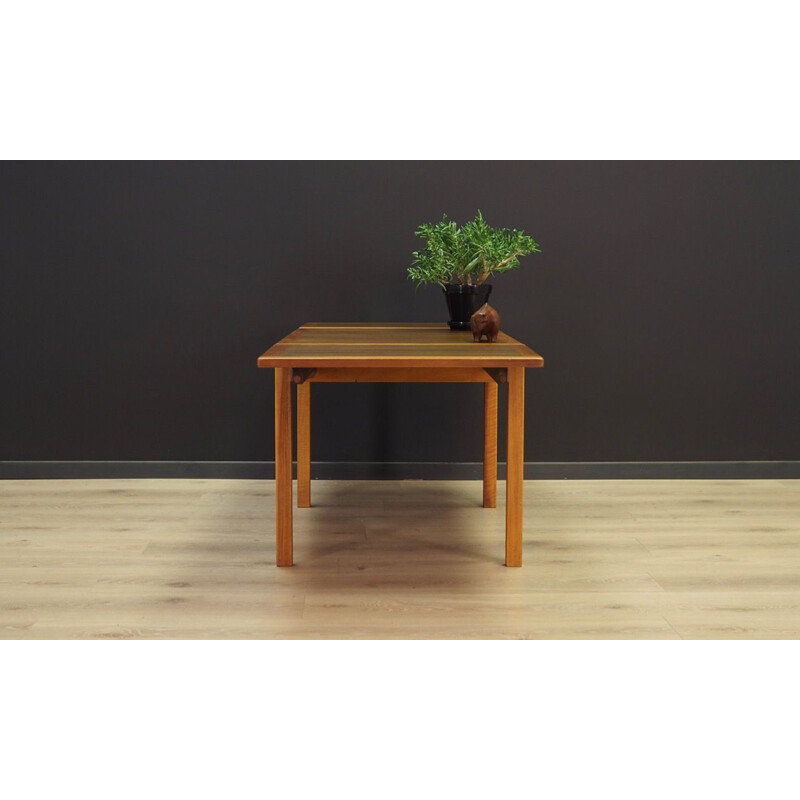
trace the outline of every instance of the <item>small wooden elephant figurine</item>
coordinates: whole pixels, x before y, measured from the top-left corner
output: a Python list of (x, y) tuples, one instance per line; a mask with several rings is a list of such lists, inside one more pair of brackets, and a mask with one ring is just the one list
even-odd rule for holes
[(474, 342), (479, 342), (484, 334), (489, 342), (496, 343), (500, 327), (500, 317), (496, 310), (491, 307), (488, 303), (484, 303), (470, 318), (470, 325), (473, 335)]

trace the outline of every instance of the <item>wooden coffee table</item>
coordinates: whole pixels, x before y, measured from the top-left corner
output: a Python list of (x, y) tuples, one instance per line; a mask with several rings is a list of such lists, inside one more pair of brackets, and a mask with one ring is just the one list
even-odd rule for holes
[(446, 323), (306, 323), (258, 357), (258, 367), (275, 369), (275, 454), (277, 566), (293, 565), (292, 498), (292, 383), (297, 384), (297, 507), (309, 507), (311, 482), (310, 412), (311, 384), (321, 382), (441, 382), (482, 383), (484, 387), (484, 443), (483, 506), (489, 508), (496, 507), (498, 384), (507, 384), (506, 566), (522, 566), (523, 476), (524, 452), (524, 369), (544, 366), (543, 358), (523, 344), (501, 332), (496, 343), (474, 342), (471, 332), (451, 331)]

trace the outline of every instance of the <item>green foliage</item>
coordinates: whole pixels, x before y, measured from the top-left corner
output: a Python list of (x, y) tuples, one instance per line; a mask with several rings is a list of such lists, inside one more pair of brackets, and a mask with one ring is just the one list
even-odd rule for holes
[(539, 246), (531, 237), (516, 229), (494, 228), (487, 224), (479, 210), (475, 218), (460, 228), (444, 214), (439, 223), (424, 223), (414, 234), (426, 240), (426, 246), (423, 250), (414, 252), (412, 265), (408, 270), (409, 277), (419, 286), (428, 283), (437, 283), (445, 287), (449, 284), (481, 284), (493, 274), (504, 272), (519, 266), (519, 257), (529, 254), (541, 252)]

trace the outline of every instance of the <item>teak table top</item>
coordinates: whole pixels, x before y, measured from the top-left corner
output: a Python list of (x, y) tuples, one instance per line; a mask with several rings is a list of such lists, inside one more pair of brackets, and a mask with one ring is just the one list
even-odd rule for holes
[(474, 342), (471, 331), (451, 331), (446, 323), (333, 323), (311, 322), (303, 325), (271, 347), (258, 358), (258, 367), (267, 368), (292, 367), (430, 367), (441, 368), (474, 367), (543, 367), (543, 358), (524, 344), (501, 332), (496, 343)]

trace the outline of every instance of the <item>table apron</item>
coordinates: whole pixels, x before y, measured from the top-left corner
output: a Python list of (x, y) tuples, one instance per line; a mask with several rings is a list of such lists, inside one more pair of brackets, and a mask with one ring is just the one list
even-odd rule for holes
[(472, 382), (486, 383), (493, 382), (497, 379), (480, 367), (473, 368), (463, 367), (458, 368), (412, 367), (403, 368), (361, 367), (323, 368), (316, 369), (308, 379), (311, 383), (324, 382)]

